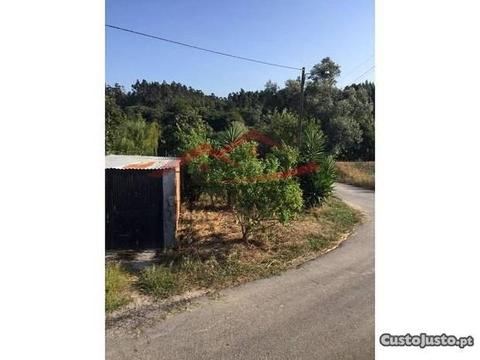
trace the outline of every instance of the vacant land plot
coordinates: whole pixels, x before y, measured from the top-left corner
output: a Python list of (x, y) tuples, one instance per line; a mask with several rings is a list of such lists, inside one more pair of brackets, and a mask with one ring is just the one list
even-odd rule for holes
[(135, 303), (136, 299), (153, 301), (196, 290), (214, 291), (218, 289), (277, 274), (326, 252), (338, 245), (361, 219), (361, 214), (337, 199), (332, 198), (321, 207), (311, 209), (286, 226), (272, 222), (257, 232), (248, 243), (241, 240), (240, 226), (236, 222), (234, 215), (225, 208), (199, 208), (183, 211), (179, 228), (179, 244), (177, 248), (158, 254), (154, 263), (140, 270), (124, 265), (109, 263), (107, 267), (107, 279), (106, 308), (108, 312), (122, 307), (128, 303)]
[(340, 182), (349, 184), (373, 190), (375, 189), (375, 162), (371, 161), (372, 162), (336, 162), (336, 167), (338, 175), (338, 181)]

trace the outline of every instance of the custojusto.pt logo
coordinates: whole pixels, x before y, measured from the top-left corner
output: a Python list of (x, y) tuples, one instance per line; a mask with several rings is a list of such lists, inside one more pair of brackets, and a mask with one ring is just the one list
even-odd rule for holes
[(404, 334), (406, 335), (394, 335), (387, 333), (385, 333), (380, 336), (379, 341), (382, 346), (391, 347), (411, 346), (423, 348), (433, 346), (446, 346), (463, 348), (474, 345), (474, 338), (470, 336), (459, 337), (452, 335), (443, 334), (439, 335), (427, 335), (425, 332), (418, 335)]

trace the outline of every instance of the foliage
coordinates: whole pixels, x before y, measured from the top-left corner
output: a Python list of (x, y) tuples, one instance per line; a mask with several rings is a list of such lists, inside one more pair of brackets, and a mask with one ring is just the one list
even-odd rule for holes
[(331, 152), (341, 159), (351, 159), (360, 146), (362, 139), (362, 130), (359, 123), (350, 117), (344, 116), (339, 116), (331, 119), (328, 125), (330, 130), (330, 146)]
[(182, 155), (186, 152), (190, 150), (209, 143), (209, 137), (208, 137), (210, 130), (208, 125), (199, 117), (188, 118), (186, 117), (180, 117), (175, 124), (176, 128), (175, 129), (174, 136), (177, 144), (177, 155)]
[[(277, 220), (283, 222), (290, 220), (302, 207), (303, 203), (301, 190), (299, 185), (293, 178), (284, 178), (277, 176), (283, 171), (287, 171), (297, 164), (299, 151), (286, 145), (282, 147), (275, 147), (264, 160), (258, 156), (257, 143), (251, 141), (238, 144), (224, 152), (225, 147), (235, 143), (242, 136), (246, 129), (237, 123), (233, 123), (225, 132), (221, 138), (220, 144), (221, 148), (211, 148), (210, 152), (197, 157), (188, 164), (187, 168), (193, 182), (197, 183), (197, 197), (203, 192), (213, 197), (222, 198), (233, 210), (241, 226), (243, 239), (247, 240), (249, 235), (265, 220)], [(191, 147), (197, 143), (190, 143)], [(205, 143), (211, 144), (211, 140)]]
[(321, 63), (317, 64), (311, 69), (309, 77), (313, 82), (318, 83), (322, 83), (326, 84), (330, 86), (334, 85), (336, 83), (336, 79), (340, 74), (340, 66), (335, 63), (328, 57), (322, 59)]
[(303, 193), (303, 197), (306, 205), (311, 206), (324, 202), (331, 195), (336, 177), (335, 163), (333, 156), (325, 154), (324, 150), (325, 146), (325, 137), (320, 128), (311, 122), (304, 128), (304, 140), (302, 144), (302, 160), (304, 164), (313, 162), (317, 165), (317, 169), (313, 172), (300, 176), (300, 182)]
[(160, 133), (160, 129), (157, 123), (151, 123), (149, 124), (143, 119), (138, 114), (136, 118), (125, 118), (112, 133), (110, 140), (109, 153), (133, 155), (157, 155), (158, 143)]
[(220, 143), (224, 146), (235, 143), (238, 140), (247, 132), (247, 128), (246, 127), (243, 123), (238, 121), (234, 121), (225, 131), (220, 134)]
[(332, 194), (334, 185), (336, 178), (335, 162), (332, 156), (328, 155), (323, 158), (318, 164), (319, 168), (313, 172), (300, 177), (300, 182), (304, 197), (305, 205), (312, 206), (323, 203)]
[(267, 158), (276, 159), (279, 163), (279, 168), (283, 171), (287, 171), (296, 167), (299, 161), (300, 156), (297, 148), (284, 144), (280, 146), (274, 146), (271, 150), (271, 152), (267, 154)]
[(182, 192), (183, 198), (189, 203), (197, 201), (203, 191), (209, 192), (209, 184), (206, 172), (202, 170), (209, 165), (210, 160), (208, 153), (210, 145), (210, 140), (208, 136), (210, 130), (208, 125), (198, 117), (192, 119), (190, 123), (187, 118), (180, 119), (176, 124), (176, 128), (174, 136), (178, 145), (177, 152), (184, 157), (185, 166), (182, 167), (183, 172), (181, 177), (183, 181)]
[(319, 162), (323, 159), (325, 150), (325, 143), (326, 141), (325, 136), (319, 127), (312, 122), (308, 122), (305, 127), (303, 131), (302, 154), (302, 159), (304, 162), (308, 162), (312, 161)]
[(125, 121), (125, 116), (121, 108), (117, 104), (114, 97), (108, 94), (108, 91), (106, 91), (105, 108), (105, 143), (106, 153), (111, 153), (112, 152), (116, 134), (116, 130), (119, 126), (119, 125)]
[[(106, 86), (105, 112), (106, 132), (106, 153), (129, 151), (138, 147), (138, 141), (126, 144), (121, 138), (133, 131), (135, 135), (139, 130), (131, 130), (136, 127), (138, 118), (143, 119), (147, 125), (156, 124), (161, 133), (156, 152), (160, 155), (181, 155), (181, 141), (176, 134), (178, 124), (194, 124), (200, 120), (206, 124), (212, 145), (223, 137), (232, 124), (243, 124), (248, 128), (262, 131), (278, 142), (294, 146), (298, 130), (298, 116), (300, 108), (300, 79), (297, 77), (286, 81), (283, 87), (270, 81), (266, 83), (264, 89), (256, 91), (246, 91), (242, 89), (222, 97), (207, 94), (178, 83), (137, 81), (128, 92), (118, 85)], [(368, 82), (350, 85), (341, 90), (336, 85), (336, 80), (340, 74), (340, 66), (329, 58), (324, 58), (309, 71), (309, 77), (305, 86), (305, 119), (309, 119), (321, 128), (325, 137), (325, 151), (343, 160), (374, 160), (374, 140), (375, 84)]]
[(243, 239), (247, 240), (252, 231), (260, 225), (264, 220), (277, 220), (281, 222), (288, 222), (302, 207), (303, 203), (301, 190), (299, 184), (292, 178), (279, 178), (275, 176), (281, 169), (279, 159), (273, 155), (264, 160), (259, 159), (256, 152), (256, 143), (248, 142), (234, 149), (230, 155), (230, 159), (234, 161), (234, 165), (227, 163), (223, 166), (224, 178), (224, 192), (241, 226)]
[(272, 139), (279, 142), (283, 141), (284, 143), (292, 146), (295, 145), (298, 131), (299, 120), (297, 115), (293, 113), (286, 110), (280, 111), (275, 110), (271, 113), (268, 113), (265, 117), (260, 129)]

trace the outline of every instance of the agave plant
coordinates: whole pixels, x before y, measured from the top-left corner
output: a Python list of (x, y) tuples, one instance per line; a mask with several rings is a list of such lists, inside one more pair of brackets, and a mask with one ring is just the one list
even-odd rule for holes
[(222, 133), (220, 141), (223, 145), (228, 145), (233, 143), (236, 141), (247, 132), (247, 128), (246, 127), (243, 123), (238, 121), (235, 121)]
[(326, 140), (324, 135), (318, 126), (311, 122), (306, 125), (304, 132), (304, 141), (302, 147), (302, 151), (301, 158), (303, 163), (315, 162), (318, 166), (317, 170), (311, 173), (301, 176), (300, 181), (303, 193), (304, 203), (308, 206), (313, 206), (322, 203), (331, 195), (336, 177), (335, 161), (333, 157), (325, 154), (325, 144)]
[(301, 151), (302, 157), (303, 162), (315, 162), (320, 163), (325, 155), (325, 146), (326, 140), (325, 136), (318, 126), (312, 122), (309, 122), (305, 127), (303, 135), (303, 142)]

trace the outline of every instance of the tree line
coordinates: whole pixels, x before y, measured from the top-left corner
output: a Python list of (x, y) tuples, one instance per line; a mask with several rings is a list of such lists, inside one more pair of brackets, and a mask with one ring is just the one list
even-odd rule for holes
[[(300, 78), (287, 80), (282, 88), (268, 80), (263, 90), (253, 91), (240, 90), (225, 97), (219, 97), (212, 94), (208, 95), (179, 83), (137, 81), (128, 92), (118, 84), (105, 86), (106, 153), (169, 156), (181, 155), (181, 148), (184, 141), (181, 137), (189, 127), (202, 127), (211, 139), (220, 138), (234, 124), (241, 124), (247, 128), (262, 131), (278, 141), (293, 145), (298, 131), (298, 118), (300, 114)], [(337, 79), (340, 74), (340, 66), (327, 57), (310, 70), (305, 86), (304, 107), (304, 121), (308, 126), (316, 128), (324, 138), (325, 152), (340, 160), (374, 160), (375, 153), (374, 126), (375, 102), (375, 83), (368, 82), (353, 84), (342, 89), (337, 87)]]

